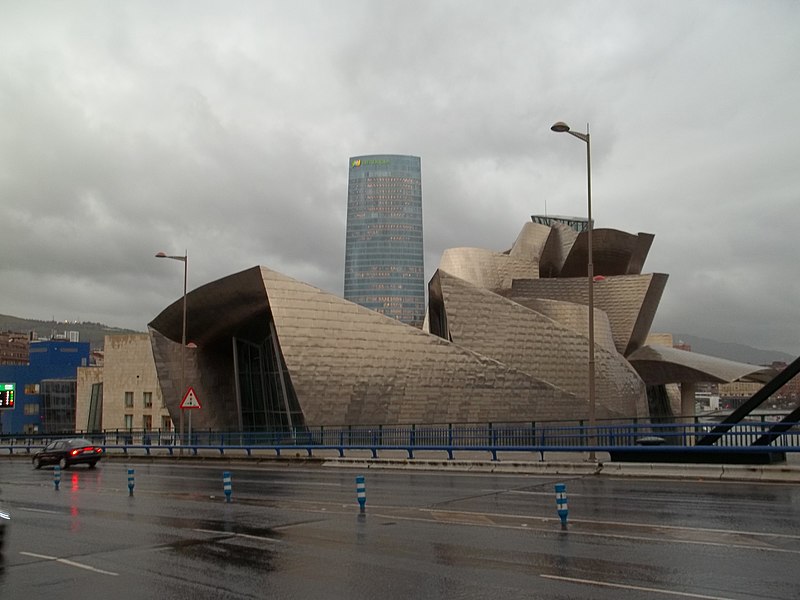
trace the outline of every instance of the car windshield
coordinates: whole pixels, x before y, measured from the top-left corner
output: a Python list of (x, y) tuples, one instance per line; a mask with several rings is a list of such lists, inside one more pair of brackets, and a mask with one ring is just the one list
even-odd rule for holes
[(93, 444), (89, 440), (81, 438), (76, 438), (78, 439), (73, 439), (69, 440), (69, 445), (73, 447), (93, 446)]

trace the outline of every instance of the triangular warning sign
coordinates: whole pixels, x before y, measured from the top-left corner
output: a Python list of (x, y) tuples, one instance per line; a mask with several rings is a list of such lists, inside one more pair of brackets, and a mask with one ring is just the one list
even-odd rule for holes
[(193, 388), (189, 387), (180, 405), (180, 409), (200, 409), (201, 407), (199, 400)]

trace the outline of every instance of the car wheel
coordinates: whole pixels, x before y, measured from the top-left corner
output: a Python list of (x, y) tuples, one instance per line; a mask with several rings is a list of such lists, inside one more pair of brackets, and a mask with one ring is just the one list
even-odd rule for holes
[(61, 458), (59, 462), (59, 467), (63, 470), (65, 470), (70, 466), (65, 458)]
[(41, 460), (39, 457), (35, 457), (34, 459), (33, 457), (33, 465), (35, 469), (40, 469), (42, 465), (41, 464)]

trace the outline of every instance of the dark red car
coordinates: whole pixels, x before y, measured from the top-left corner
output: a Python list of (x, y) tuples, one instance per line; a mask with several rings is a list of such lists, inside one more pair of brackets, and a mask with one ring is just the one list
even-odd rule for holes
[(63, 470), (77, 464), (88, 464), (89, 468), (94, 468), (103, 455), (103, 449), (85, 438), (66, 438), (53, 441), (44, 448), (33, 455), (33, 466), (37, 469), (45, 465), (56, 464)]

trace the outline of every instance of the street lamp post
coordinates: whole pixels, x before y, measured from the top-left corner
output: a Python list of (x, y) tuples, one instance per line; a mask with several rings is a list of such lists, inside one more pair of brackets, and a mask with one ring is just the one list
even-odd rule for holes
[[(183, 255), (168, 255), (163, 252), (158, 252), (154, 257), (173, 259), (184, 263), (183, 296), (182, 333), (181, 352), (181, 374), (179, 398), (185, 393), (185, 384), (186, 380), (185, 373), (185, 360), (187, 327), (187, 285), (188, 263), (188, 251)], [(184, 443), (184, 411), (181, 407), (179, 415), (179, 432), (181, 447)]]
[(588, 125), (586, 134), (572, 131), (566, 123), (558, 121), (550, 127), (552, 131), (561, 133), (566, 132), (586, 143), (587, 171), (587, 188), (588, 210), (587, 235), (588, 257), (587, 269), (588, 291), (588, 331), (589, 341), (588, 375), (589, 426), (590, 434), (589, 443), (592, 448), (589, 453), (589, 460), (596, 461), (594, 446), (596, 442), (595, 437), (596, 419), (595, 374), (594, 323), (594, 299), (593, 288), (594, 282), (592, 232), (593, 228), (592, 215), (591, 186), (591, 168), (590, 137)]

